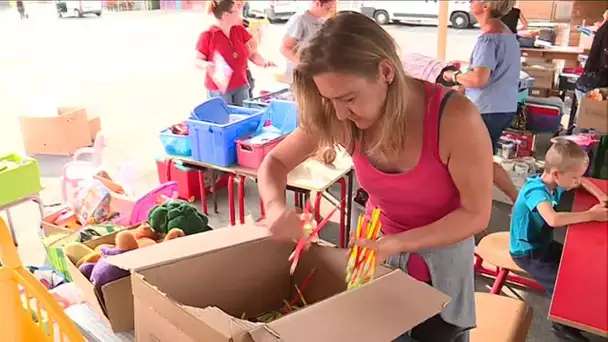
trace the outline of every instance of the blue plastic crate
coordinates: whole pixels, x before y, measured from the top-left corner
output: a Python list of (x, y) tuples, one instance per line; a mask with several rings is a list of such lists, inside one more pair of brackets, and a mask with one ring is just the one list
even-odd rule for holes
[(264, 131), (264, 127), (271, 125), (275, 127), (277, 131), (279, 131), (282, 136), (291, 133), (296, 129), (298, 124), (297, 113), (297, 107), (295, 103), (291, 101), (273, 100), (263, 113), (263, 115), (259, 125), (255, 133), (260, 134)]
[(192, 159), (202, 162), (223, 167), (227, 167), (236, 163), (237, 159), (237, 153), (235, 139), (241, 136), (255, 132), (261, 120), (263, 112), (258, 109), (252, 109), (233, 106), (229, 106), (220, 98), (214, 98), (196, 107), (191, 115), (191, 119), (186, 121), (190, 131), (190, 137), (192, 149)]
[(286, 88), (281, 90), (263, 95), (255, 98), (252, 98), (243, 102), (243, 106), (247, 108), (252, 108), (263, 109), (267, 108), (272, 100), (279, 100), (288, 101), (288, 99), (292, 98), (292, 94), (290, 88)]
[(191, 140), (189, 136), (173, 134), (169, 129), (165, 129), (160, 132), (160, 139), (166, 154), (173, 156), (189, 157), (192, 155)]

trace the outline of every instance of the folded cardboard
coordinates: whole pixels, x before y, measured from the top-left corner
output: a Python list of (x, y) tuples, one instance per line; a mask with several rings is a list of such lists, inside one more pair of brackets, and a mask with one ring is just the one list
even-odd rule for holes
[[(345, 291), (346, 251), (332, 246), (316, 244), (303, 254), (293, 277), (289, 276), (289, 257), (295, 245), (279, 242), (269, 237), (265, 229), (250, 225), (223, 229), (182, 238), (105, 259), (120, 268), (133, 270), (131, 278), (134, 298), (136, 337), (138, 341), (167, 341), (171, 340), (216, 342), (317, 341), (390, 341), (442, 310), (449, 300), (447, 296), (397, 270), (379, 267), (376, 280), (351, 291)], [(303, 294), (309, 305), (269, 323), (256, 323), (243, 319), (281, 308), (285, 299), (295, 298), (295, 285), (301, 285), (314, 268), (314, 273)]]
[(604, 88), (600, 90), (604, 95), (604, 100), (600, 101), (595, 100), (586, 96), (583, 97), (580, 106), (578, 125), (580, 128), (589, 129), (593, 129), (601, 133), (608, 133), (608, 88)]
[(58, 107), (58, 116), (19, 116), (19, 122), (25, 149), (27, 154), (71, 155), (80, 148), (90, 146), (95, 137), (101, 128), (100, 117), (89, 117), (85, 108), (75, 107)]

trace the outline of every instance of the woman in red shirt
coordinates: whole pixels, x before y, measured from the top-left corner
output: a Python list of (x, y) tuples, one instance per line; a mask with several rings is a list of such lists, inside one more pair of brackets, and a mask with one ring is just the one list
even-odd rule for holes
[[(248, 60), (261, 67), (275, 66), (275, 64), (263, 58), (257, 51), (255, 43), (250, 33), (243, 27), (241, 13), (234, 0), (212, 0), (209, 5), (209, 12), (218, 20), (215, 24), (201, 34), (196, 45), (197, 55), (197, 67), (206, 70), (205, 84), (209, 97), (222, 97), (228, 104), (242, 106), (244, 100), (249, 99), (249, 85), (247, 79), (247, 66)], [(219, 63), (220, 58), (224, 60), (226, 65), (232, 70), (229, 80), (223, 80), (225, 73), (215, 69), (223, 67)]]

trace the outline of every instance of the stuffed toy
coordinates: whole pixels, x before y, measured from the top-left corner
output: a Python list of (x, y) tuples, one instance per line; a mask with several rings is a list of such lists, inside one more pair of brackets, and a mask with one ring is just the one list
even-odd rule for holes
[(171, 201), (153, 208), (148, 215), (148, 223), (153, 230), (160, 235), (165, 236), (174, 228), (180, 228), (186, 236), (211, 230), (208, 224), (208, 218), (202, 214), (191, 204), (181, 201)]
[(117, 234), (115, 239), (116, 245), (115, 247), (107, 247), (105, 246), (100, 248), (100, 258), (96, 263), (90, 262), (86, 262), (80, 265), (79, 269), (93, 284), (98, 290), (104, 285), (122, 278), (129, 276), (130, 271), (121, 269), (106, 262), (104, 259), (109, 256), (116, 255), (139, 248), (137, 241), (131, 231), (122, 231)]
[(106, 262), (104, 259), (109, 256), (121, 254), (125, 252), (153, 245), (159, 242), (171, 240), (185, 235), (181, 229), (175, 228), (170, 231), (162, 238), (147, 225), (143, 223), (140, 227), (133, 229), (120, 231), (116, 236), (115, 241), (115, 246), (104, 244), (99, 246), (93, 250), (84, 244), (78, 243), (69, 244), (64, 247), (64, 251), (76, 265), (84, 276), (91, 281), (96, 288), (99, 289), (106, 284), (128, 276), (131, 273), (127, 270), (123, 270)]

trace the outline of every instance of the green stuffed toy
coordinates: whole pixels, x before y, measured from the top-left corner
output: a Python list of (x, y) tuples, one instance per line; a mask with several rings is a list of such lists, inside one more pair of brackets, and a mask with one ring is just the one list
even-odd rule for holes
[(197, 210), (193, 205), (182, 201), (170, 201), (152, 209), (149, 213), (148, 218), (148, 222), (151, 228), (156, 232), (164, 236), (173, 228), (179, 228), (183, 231), (185, 235), (189, 235), (212, 230), (208, 225), (208, 218)]

